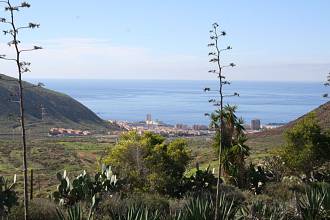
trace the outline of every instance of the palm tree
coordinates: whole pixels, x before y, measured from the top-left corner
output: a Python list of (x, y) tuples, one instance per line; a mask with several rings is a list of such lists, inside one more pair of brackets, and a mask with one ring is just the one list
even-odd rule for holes
[(223, 132), (223, 149), (222, 153), (224, 174), (228, 177), (232, 177), (237, 186), (242, 186), (243, 175), (245, 164), (244, 160), (249, 154), (249, 147), (245, 143), (247, 139), (244, 133), (245, 128), (243, 127), (244, 122), (242, 118), (238, 118), (236, 114), (237, 106), (226, 105), (223, 109), (223, 111), (217, 110), (211, 114), (211, 127), (216, 128), (217, 132), (215, 136), (214, 145), (218, 153), (219, 151), (219, 144), (222, 138), (217, 128), (219, 128), (221, 115), (222, 114), (224, 127)]

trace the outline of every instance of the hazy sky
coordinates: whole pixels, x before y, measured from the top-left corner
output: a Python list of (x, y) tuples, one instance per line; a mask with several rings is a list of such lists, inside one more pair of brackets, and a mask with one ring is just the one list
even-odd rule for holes
[[(30, 53), (26, 58), (32, 62), (32, 72), (25, 75), (25, 77), (41, 78), (96, 78), (131, 79), (213, 79), (212, 75), (207, 72), (209, 68), (208, 57), (209, 30), (213, 22), (218, 22), (228, 34), (222, 42), (223, 46), (231, 45), (233, 50), (224, 55), (224, 63), (234, 62), (238, 66), (227, 72), (228, 78), (235, 80), (305, 80), (323, 81), (330, 70), (330, 24), (330, 0), (275, 0), (271, 1), (259, 0), (160, 0), (101, 0), (97, 1), (69, 0), (46, 1), (42, 0), (30, 0), (32, 7), (18, 13), (19, 21), (25, 23), (33, 21), (41, 24), (41, 29), (21, 32), (21, 38), (24, 46), (35, 45), (44, 46), (44, 50)], [(11, 63), (0, 61), (0, 73), (14, 75), (15, 67)], [(7, 39), (1, 36), (0, 41), (0, 54), (8, 53)], [(5, 16), (4, 10), (0, 10), (0, 17)]]

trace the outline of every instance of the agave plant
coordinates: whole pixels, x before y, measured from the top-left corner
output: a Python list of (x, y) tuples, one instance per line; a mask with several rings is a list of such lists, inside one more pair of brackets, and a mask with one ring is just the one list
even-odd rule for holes
[(79, 205), (77, 204), (73, 206), (72, 206), (67, 209), (67, 214), (64, 214), (62, 210), (58, 209), (56, 210), (57, 212), (58, 220), (83, 220), (83, 217), (81, 209)]
[(321, 183), (320, 185), (313, 185), (309, 187), (307, 187), (305, 191), (305, 195), (302, 196), (297, 198), (297, 205), (299, 213), (303, 219), (310, 220), (314, 220), (329, 219), (330, 217), (330, 185), (325, 183)]
[(187, 220), (189, 219), (194, 220), (205, 220), (210, 219), (213, 217), (214, 211), (214, 206), (211, 198), (206, 199), (204, 198), (199, 197), (195, 199), (191, 198), (188, 202), (185, 207), (184, 213), (182, 216), (182, 220), (184, 219)]
[[(202, 196), (195, 198), (190, 198), (184, 208), (181, 212), (176, 214), (174, 218), (176, 220), (205, 220), (214, 219), (215, 204), (214, 204), (211, 196)], [(233, 199), (228, 199), (225, 194), (221, 194), (219, 202), (219, 211), (218, 215), (219, 219), (224, 220), (230, 220), (234, 219), (238, 212), (241, 206)]]
[(157, 210), (156, 211), (152, 211), (150, 210), (146, 207), (139, 205), (132, 205), (125, 211), (127, 212), (117, 213), (112, 212), (110, 216), (112, 220), (160, 220), (161, 218), (161, 216)]
[(255, 201), (248, 207), (242, 207), (240, 210), (239, 214), (237, 215), (237, 219), (241, 219), (248, 220), (246, 219), (261, 220), (282, 220), (287, 219), (289, 218), (287, 217), (292, 215), (284, 206), (279, 204), (275, 202), (270, 204), (265, 203), (262, 201)]

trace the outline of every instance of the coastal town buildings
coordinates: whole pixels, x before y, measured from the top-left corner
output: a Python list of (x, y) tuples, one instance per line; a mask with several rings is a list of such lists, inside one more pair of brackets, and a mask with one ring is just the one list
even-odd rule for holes
[(252, 119), (251, 122), (251, 129), (254, 130), (260, 130), (261, 128), (261, 123), (260, 119)]
[(52, 136), (86, 136), (91, 135), (91, 132), (87, 131), (78, 130), (62, 128), (51, 128), (49, 131), (49, 135)]

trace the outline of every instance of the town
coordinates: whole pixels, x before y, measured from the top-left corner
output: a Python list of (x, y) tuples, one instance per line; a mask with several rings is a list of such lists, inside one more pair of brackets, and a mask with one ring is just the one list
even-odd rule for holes
[[(115, 121), (109, 120), (109, 122), (116, 124), (124, 130), (131, 131), (136, 131), (140, 134), (146, 131), (148, 131), (159, 134), (169, 137), (186, 136), (201, 136), (212, 135), (215, 133), (215, 129), (211, 128), (206, 125), (196, 124), (192, 125), (180, 124), (173, 125), (167, 124), (157, 120), (152, 120), (151, 114), (147, 114), (145, 121), (134, 122), (124, 121)], [(285, 124), (279, 123), (274, 123), (262, 125), (260, 119), (253, 119), (250, 124), (244, 124), (246, 134), (247, 133), (253, 133), (262, 131), (276, 128), (281, 126)]]

